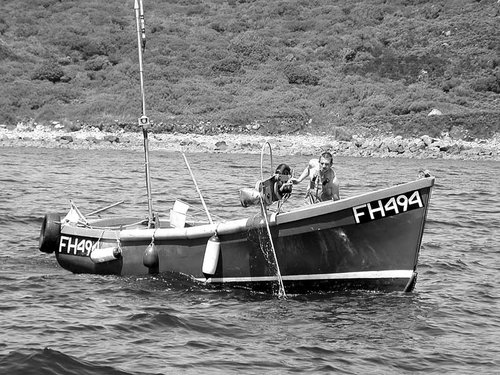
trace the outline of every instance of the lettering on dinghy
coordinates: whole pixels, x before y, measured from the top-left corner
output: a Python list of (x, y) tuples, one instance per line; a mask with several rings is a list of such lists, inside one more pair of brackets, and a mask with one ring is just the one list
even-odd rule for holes
[(75, 237), (71, 237), (62, 235), (60, 239), (59, 249), (59, 253), (72, 255), (83, 256), (89, 256), (92, 251), (97, 247), (98, 241), (89, 239)]
[(354, 219), (357, 224), (364, 223), (386, 217), (392, 216), (412, 210), (424, 207), (419, 191), (412, 191), (414, 192), (409, 192), (395, 196), (374, 201), (354, 207), (353, 208)]

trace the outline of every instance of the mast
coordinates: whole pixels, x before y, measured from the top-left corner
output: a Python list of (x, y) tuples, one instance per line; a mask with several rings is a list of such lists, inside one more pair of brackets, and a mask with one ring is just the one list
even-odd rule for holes
[(146, 115), (146, 109), (144, 85), (143, 70), (143, 58), (142, 53), (145, 46), (145, 39), (144, 16), (142, 0), (134, 0), (134, 5), (136, 20), (138, 45), (139, 63), (142, 109), (142, 115), (139, 119), (139, 125), (142, 127), (144, 143), (145, 169), (148, 206), (148, 228), (154, 227), (154, 220), (152, 202), (150, 173), (149, 162), (149, 153), (148, 130), (150, 127), (149, 119)]

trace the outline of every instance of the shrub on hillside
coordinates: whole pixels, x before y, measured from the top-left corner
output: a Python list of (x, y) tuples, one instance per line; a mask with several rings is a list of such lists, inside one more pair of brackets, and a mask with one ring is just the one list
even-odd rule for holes
[(99, 56), (95, 56), (85, 62), (85, 68), (86, 70), (95, 71), (99, 71), (103, 69), (107, 66), (111, 64), (110, 63), (109, 59), (105, 56), (97, 55)]
[(422, 100), (417, 100), (409, 105), (408, 110), (415, 113), (422, 112), (427, 112), (433, 107), (433, 103), (428, 101)]
[(28, 38), (32, 36), (34, 36), (38, 34), (38, 28), (37, 28), (30, 24), (20, 24), (15, 30), (15, 34), (17, 37), (24, 38)]
[(0, 39), (0, 61), (5, 60), (12, 60), (16, 59), (16, 55), (12, 50), (12, 48), (11, 48), (2, 41)]
[(300, 16), (301, 10), (299, 4), (290, 2), (281, 1), (274, 3), (269, 3), (273, 5), (270, 10), (270, 15), (273, 16), (283, 17), (296, 18)]
[(305, 32), (312, 28), (313, 27), (312, 23), (308, 20), (292, 20), (287, 23), (287, 28), (292, 32)]
[(47, 80), (54, 83), (59, 82), (64, 75), (64, 71), (57, 63), (53, 61), (49, 61), (40, 66), (35, 70), (31, 76), (31, 80)]
[(291, 64), (287, 64), (284, 69), (284, 73), (290, 84), (296, 84), (300, 85), (300, 84), (316, 86), (319, 82), (319, 77), (310, 71), (308, 68), (301, 65)]
[(234, 73), (240, 70), (241, 68), (241, 63), (238, 59), (229, 57), (216, 62), (211, 66), (211, 70), (215, 73)]
[(343, 41), (339, 38), (332, 37), (326, 38), (322, 36), (313, 41), (315, 46), (314, 55), (319, 61), (324, 61), (333, 62), (341, 56), (344, 51), (343, 46)]
[(371, 107), (377, 111), (379, 111), (385, 108), (389, 102), (390, 102), (391, 98), (390, 96), (384, 93), (373, 93), (375, 94), (371, 95), (364, 100), (363, 105), (367, 107)]
[(451, 78), (445, 81), (441, 84), (441, 88), (444, 92), (448, 92), (461, 84), (461, 80), (457, 78)]
[(259, 63), (264, 62), (269, 57), (270, 53), (270, 49), (263, 39), (255, 33), (246, 32), (239, 35), (232, 40), (231, 45), (231, 49), (246, 62), (250, 64)]
[[(399, 80), (403, 79), (410, 84), (422, 80), (423, 73), (427, 79), (431, 81), (442, 77), (447, 61), (441, 57), (429, 55), (428, 56), (410, 55), (401, 57), (395, 54), (391, 51), (386, 50), (385, 53), (375, 58), (363, 59), (360, 64), (346, 64), (342, 70), (346, 73), (356, 73), (362, 75), (371, 75), (375, 74), (387, 78), (394, 80)], [(356, 55), (352, 60), (358, 56)], [(347, 57), (344, 58), (349, 61)]]
[(93, 56), (100, 55), (108, 55), (114, 53), (116, 50), (117, 41), (112, 41), (109, 36), (97, 37), (89, 37), (84, 35), (80, 35), (74, 31), (68, 31), (66, 30), (55, 36), (54, 43), (67, 49), (66, 53), (70, 54), (70, 51), (76, 51), (80, 53), (83, 59), (87, 60)]
[(188, 17), (191, 16), (203, 15), (204, 14), (207, 12), (207, 8), (204, 5), (200, 4), (194, 4), (186, 7), (186, 14)]
[(222, 112), (220, 118), (222, 122), (230, 125), (231, 126), (238, 127), (245, 126), (252, 123), (252, 122), (261, 117), (261, 113), (260, 108), (255, 107), (251, 108), (243, 106), (239, 106)]
[(399, 116), (406, 115), (410, 113), (409, 106), (408, 104), (404, 98), (395, 98), (389, 103), (387, 109), (388, 107), (389, 112), (395, 115)]
[(58, 118), (58, 114), (60, 113), (60, 106), (56, 104), (47, 104), (42, 107), (36, 112), (35, 121), (40, 124), (45, 125), (46, 125)]
[[(0, 123), (5, 124), (14, 124), (18, 121), (16, 117), (14, 116), (13, 111), (9, 111), (9, 113), (4, 113), (3, 110), (0, 114)], [(3, 103), (0, 103), (0, 106), (1, 104), (2, 108), (6, 108), (7, 107), (3, 106)]]
[(500, 70), (495, 74), (490, 75), (492, 76), (476, 79), (471, 85), (474, 91), (479, 92), (485, 92), (490, 91), (499, 94), (500, 92)]
[(223, 24), (217, 21), (210, 24), (210, 28), (218, 32), (218, 33), (222, 33), (226, 31), (226, 26)]

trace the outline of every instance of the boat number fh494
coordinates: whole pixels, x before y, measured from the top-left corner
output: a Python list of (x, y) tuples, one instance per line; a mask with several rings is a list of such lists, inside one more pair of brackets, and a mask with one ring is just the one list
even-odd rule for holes
[(364, 223), (373, 220), (395, 215), (415, 209), (424, 207), (423, 206), (422, 200), (418, 190), (416, 191), (410, 192), (384, 199), (373, 201), (359, 206), (353, 207), (353, 212), (356, 224)]
[(64, 236), (64, 235), (60, 237), (59, 253), (69, 254), (83, 256), (89, 256), (92, 251), (97, 247), (98, 243), (97, 241), (89, 239), (83, 239), (83, 238)]

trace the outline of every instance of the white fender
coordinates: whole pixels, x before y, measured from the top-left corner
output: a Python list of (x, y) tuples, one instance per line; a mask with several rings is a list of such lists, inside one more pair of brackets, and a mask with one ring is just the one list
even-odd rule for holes
[(91, 252), (90, 256), (91, 260), (95, 263), (101, 263), (111, 261), (120, 258), (121, 254), (121, 250), (117, 247), (108, 247), (104, 248), (95, 249)]
[(216, 233), (207, 241), (207, 243), (203, 261), (202, 270), (203, 274), (207, 276), (211, 276), (215, 274), (217, 268), (220, 251), (221, 245), (220, 241)]

